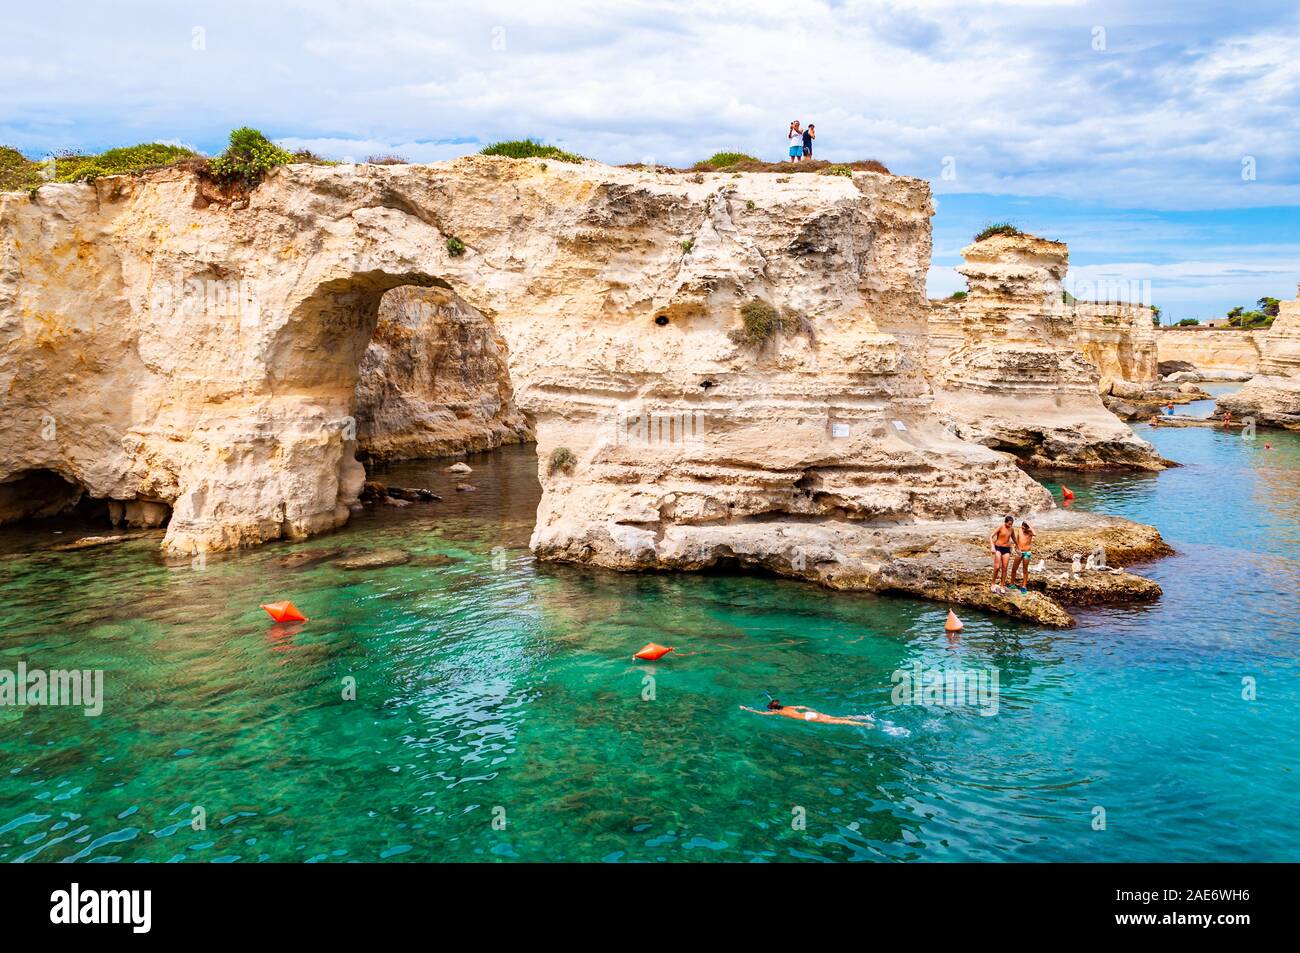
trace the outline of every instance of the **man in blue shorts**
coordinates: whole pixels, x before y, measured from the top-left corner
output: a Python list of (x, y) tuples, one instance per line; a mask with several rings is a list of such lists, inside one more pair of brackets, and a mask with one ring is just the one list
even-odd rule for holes
[(800, 122), (796, 120), (791, 123), (788, 132), (788, 149), (789, 161), (793, 163), (801, 160), (803, 153), (803, 133), (800, 127)]

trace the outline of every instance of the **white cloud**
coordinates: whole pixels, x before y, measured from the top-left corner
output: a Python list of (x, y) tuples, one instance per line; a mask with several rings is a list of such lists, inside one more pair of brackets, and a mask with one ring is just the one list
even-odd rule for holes
[[(168, 136), (218, 145), (227, 128), (247, 123), (302, 141), (351, 140), (343, 149), (536, 136), (608, 161), (690, 162), (725, 147), (777, 158), (786, 124), (793, 116), (818, 122), (820, 151), (830, 159), (878, 157), (899, 172), (937, 179), (944, 155), (956, 158), (958, 179), (935, 182), (940, 190), (1062, 196), (1114, 205), (1140, 203), (1168, 209), (1300, 202), (1300, 167), (1291, 145), (1300, 133), (1300, 20), (1284, 3), (1256, 3), (1249, 18), (1171, 3), (843, 2), (810, 0), (732, 0), (706, 5), (680, 0), (453, 3), (430, 0), (272, 5), (236, 0), (200, 5), (180, 16), (112, 15), (90, 4), (54, 27), (30, 7), (8, 16), (20, 54), (0, 66), (0, 137), (36, 150)], [(1242, 181), (1240, 162), (1245, 154), (1256, 157), (1258, 179)], [(190, 20), (205, 29), (205, 49), (192, 50)], [(1106, 49), (1092, 49), (1097, 26), (1105, 28)]]

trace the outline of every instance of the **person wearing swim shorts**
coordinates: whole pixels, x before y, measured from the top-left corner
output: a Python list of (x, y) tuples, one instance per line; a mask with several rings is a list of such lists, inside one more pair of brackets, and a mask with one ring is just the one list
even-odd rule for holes
[(1012, 586), (1016, 587), (1017, 571), (1023, 564), (1023, 582), (1019, 587), (1020, 592), (1028, 593), (1029, 569), (1033, 554), (1032, 552), (1034, 533), (1028, 521), (1022, 521), (1020, 530), (1016, 533), (1015, 554), (1010, 573)]
[(789, 162), (794, 163), (800, 161), (803, 153), (803, 134), (798, 120), (794, 120), (791, 124), (788, 131), (788, 148)]
[(739, 706), (742, 710), (766, 716), (772, 716), (777, 715), (797, 720), (822, 724), (831, 724), (865, 726), (872, 726), (873, 722), (870, 718), (844, 717), (825, 715), (805, 706), (786, 706), (774, 699), (769, 702), (766, 710), (753, 709), (743, 705)]
[(1011, 558), (1011, 549), (1015, 542), (1014, 518), (1008, 514), (1001, 525), (995, 527), (990, 537), (991, 549), (994, 565), (991, 583), (991, 590), (994, 594), (1007, 595), (1007, 573)]
[(815, 138), (815, 124), (810, 124), (804, 131), (802, 135), (802, 158), (806, 160), (811, 160), (813, 152), (813, 142)]

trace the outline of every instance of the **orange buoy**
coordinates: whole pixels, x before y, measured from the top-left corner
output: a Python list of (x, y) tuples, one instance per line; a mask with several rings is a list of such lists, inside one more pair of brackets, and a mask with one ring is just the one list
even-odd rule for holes
[(670, 652), (674, 651), (674, 647), (666, 647), (650, 642), (635, 654), (633, 658), (638, 659), (654, 661), (659, 659)]
[(1074, 500), (1075, 496), (1074, 492), (1066, 485), (1062, 484), (1062, 495), (1064, 501), (1070, 501)]
[(960, 632), (965, 626), (950, 608), (944, 628), (946, 632)]
[(275, 622), (309, 621), (290, 600), (275, 603), (265, 604), (259, 606), (266, 611)]

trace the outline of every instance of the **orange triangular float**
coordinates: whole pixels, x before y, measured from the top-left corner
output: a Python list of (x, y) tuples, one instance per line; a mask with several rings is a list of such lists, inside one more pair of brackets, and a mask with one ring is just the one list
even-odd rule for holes
[(1075, 496), (1074, 492), (1062, 483), (1062, 495), (1064, 501), (1070, 501), (1074, 500)]
[(957, 632), (963, 629), (964, 625), (950, 608), (944, 628), (948, 632)]
[(283, 601), (275, 603), (264, 604), (260, 607), (265, 610), (275, 622), (308, 621), (291, 601)]
[(654, 661), (673, 651), (674, 647), (665, 647), (651, 642), (634, 654), (634, 659), (640, 659)]

